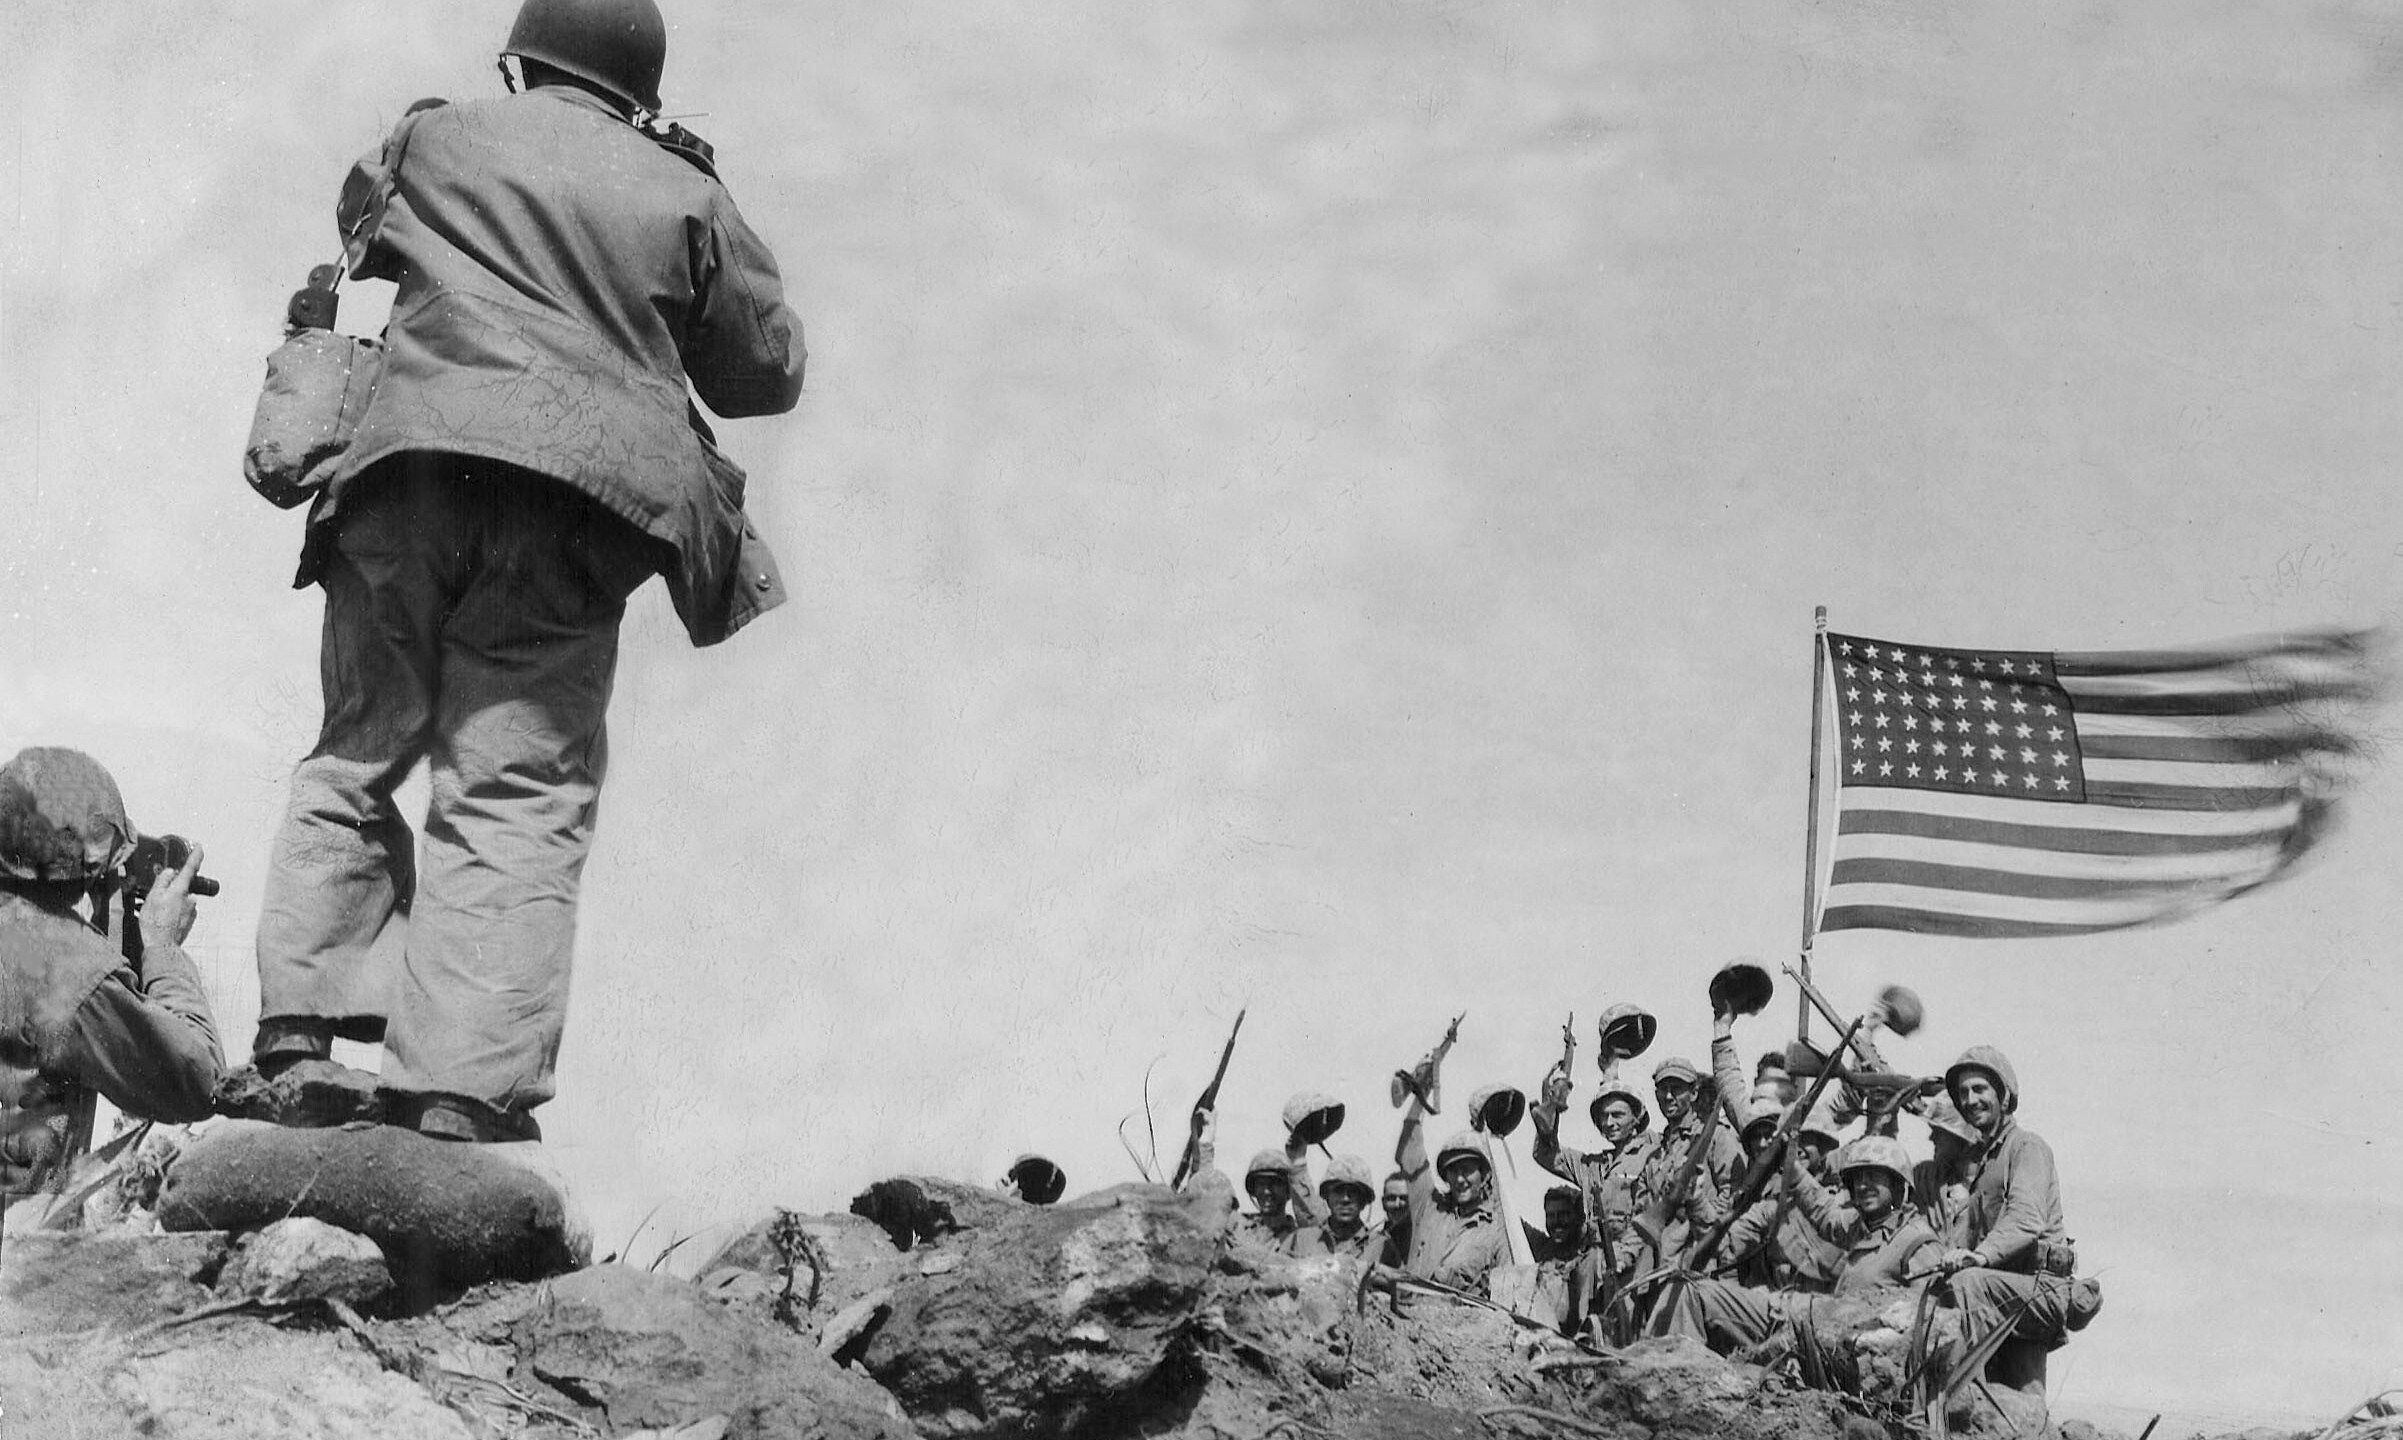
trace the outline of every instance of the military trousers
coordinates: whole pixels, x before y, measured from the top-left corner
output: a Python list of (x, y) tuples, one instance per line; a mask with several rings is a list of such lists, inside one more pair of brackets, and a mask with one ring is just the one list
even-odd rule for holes
[(2072, 1301), (2073, 1281), (2065, 1277), (2027, 1274), (1975, 1267), (1953, 1274), (1946, 1283), (1962, 1315), (1965, 1334), (1973, 1338), (1985, 1335), (2006, 1316), (2013, 1317), (2012, 1335), (2052, 1346), (2066, 1336)]
[(1704, 1279), (1670, 1287), (1665, 1334), (1691, 1336), (1723, 1355), (1764, 1343), (1788, 1315), (1784, 1296), (1777, 1291), (1715, 1279)]
[[(460, 1096), (506, 1110), (525, 1110), (550, 1098), (567, 1003), (580, 876), (590, 848), (606, 761), (605, 722), (626, 598), (656, 569), (654, 541), (576, 491), (517, 466), (417, 451), (378, 464), (346, 494), (323, 575), (322, 730), (314, 750), (297, 766), (267, 877), (257, 947), (263, 1018), (327, 1021), (338, 1036), (385, 1044), (385, 1088)], [(422, 759), (430, 775), (422, 859), (393, 793)]]

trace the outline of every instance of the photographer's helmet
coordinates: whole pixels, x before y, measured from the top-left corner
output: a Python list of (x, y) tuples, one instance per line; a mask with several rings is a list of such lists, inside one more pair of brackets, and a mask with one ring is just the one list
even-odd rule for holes
[(138, 839), (113, 779), (98, 762), (80, 751), (56, 747), (33, 747), (22, 751), (0, 768), (0, 877), (33, 882), (89, 882), (123, 865)]
[(656, 114), (662, 108), (658, 92), (666, 51), (666, 26), (655, 0), (524, 0), (501, 54), (542, 63), (593, 84), (633, 106)]

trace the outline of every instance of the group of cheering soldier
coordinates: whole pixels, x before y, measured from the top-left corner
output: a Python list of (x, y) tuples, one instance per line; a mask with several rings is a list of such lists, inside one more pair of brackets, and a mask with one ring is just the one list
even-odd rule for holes
[[(1714, 1023), (1709, 1072), (1673, 1055), (1653, 1065), (1648, 1097), (1621, 1068), (1650, 1047), (1657, 1022), (1634, 1005), (1613, 1006), (1599, 1024), (1601, 1084), (1587, 1109), (1599, 1146), (1573, 1149), (1560, 1132), (1571, 1099), (1574, 1034), (1531, 1105), (1511, 1087), (1480, 1089), (1469, 1104), (1470, 1125), (1429, 1151), (1425, 1121), (1437, 1111), (1440, 1064), (1452, 1037), (1394, 1082), (1397, 1103), (1407, 1102), (1392, 1171), (1380, 1181), (1362, 1156), (1337, 1155), (1313, 1184), (1308, 1151), (1341, 1123), (1342, 1105), (1327, 1095), (1300, 1094), (1285, 1109), (1286, 1145), (1253, 1155), (1241, 1179), (1251, 1207), (1237, 1218), (1237, 1240), (1295, 1257), (1330, 1256), (1361, 1265), (1370, 1286), (1506, 1307), (1604, 1347), (1651, 1335), (1690, 1335), (1722, 1353), (1751, 1353), (1808, 1320), (1812, 1296), (1919, 1291), (1959, 1312), (1962, 1333), (2038, 1360), (2099, 1309), (2100, 1289), (2075, 1273), (2051, 1148), (2018, 1120), (2021, 1092), (2012, 1064), (1993, 1046), (1972, 1046), (1937, 1079), (1894, 1073), (1875, 1047), (1880, 1029), (1908, 1035), (1919, 1023), (1917, 997), (1894, 986), (1825, 1053), (1802, 1041), (1743, 1070), (1734, 1036), (1736, 1020), (1762, 1008), (1770, 983), (1759, 967), (1737, 963), (1710, 985)], [(1492, 1148), (1524, 1118), (1532, 1120), (1534, 1161), (1561, 1181), (1545, 1192), (1540, 1223), (1515, 1221), (1497, 1187)], [(1899, 1138), (1905, 1115), (1927, 1130), (1928, 1152), (1919, 1156)]]

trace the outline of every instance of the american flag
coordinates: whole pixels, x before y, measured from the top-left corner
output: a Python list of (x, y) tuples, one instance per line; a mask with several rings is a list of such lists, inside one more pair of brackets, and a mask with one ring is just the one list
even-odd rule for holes
[(2347, 719), (2372, 690), (2364, 634), (2313, 632), (2186, 650), (2092, 653), (1949, 649), (1829, 633), (1826, 650), (1834, 709), (1838, 824), (1819, 930), (1873, 928), (1970, 937), (2050, 936), (2094, 932), (2159, 921), (2240, 894), (2286, 872), (2326, 827), (2343, 759), (2354, 751)]

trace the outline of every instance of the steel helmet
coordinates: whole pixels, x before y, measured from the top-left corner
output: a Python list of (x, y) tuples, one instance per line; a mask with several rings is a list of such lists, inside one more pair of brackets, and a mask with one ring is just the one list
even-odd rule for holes
[(1483, 1087), (1470, 1098), (1471, 1127), (1500, 1136), (1507, 1136), (1514, 1132), (1526, 1114), (1527, 1104), (1525, 1094), (1517, 1088), (1505, 1085)]
[(1909, 1037), (1920, 1027), (1924, 1018), (1924, 1006), (1915, 992), (1901, 985), (1888, 985), (1880, 991), (1877, 1004), (1884, 1013), (1884, 1025), (1898, 1036)]
[[(1841, 1143), (1841, 1123), (1836, 1116), (1834, 1098), (1830, 1095), (1823, 1095), (1818, 1103), (1804, 1117), (1796, 1128), (1796, 1135), (1818, 1135), (1824, 1139), (1829, 1149), (1836, 1149)], [(1802, 1103), (1798, 1098), (1793, 1104), (1798, 1106)]]
[(655, 0), (524, 0), (501, 53), (543, 63), (593, 84), (633, 106), (656, 114), (662, 107), (658, 92), (666, 51), (666, 26)]
[(2014, 1070), (1999, 1050), (1989, 1046), (1971, 1046), (1944, 1074), (1946, 1093), (1958, 1105), (1959, 1077), (1969, 1070), (1982, 1070), (1992, 1077), (2001, 1095), (2003, 1113), (2008, 1114), (2015, 1112), (2018, 1104), (2019, 1090)]
[(1456, 1133), (1443, 1143), (1436, 1155), (1436, 1170), (1439, 1175), (1455, 1160), (1472, 1159), (1490, 1174), (1492, 1170), (1490, 1159), (1477, 1135), (1465, 1130)]
[(1345, 1187), (1356, 1189), (1363, 1197), (1364, 1205), (1377, 1197), (1377, 1186), (1367, 1161), (1358, 1155), (1347, 1154), (1334, 1158), (1318, 1187), (1319, 1192), (1323, 1198), (1333, 1190)]
[(1589, 1115), (1598, 1131), (1601, 1127), (1601, 1113), (1605, 1102), (1615, 1098), (1622, 1100), (1631, 1106), (1636, 1121), (1634, 1133), (1641, 1133), (1649, 1126), (1650, 1115), (1642, 1094), (1624, 1081), (1615, 1080), (1604, 1086), (1589, 1107)]
[(1900, 1142), (1888, 1136), (1864, 1135), (1848, 1143), (1837, 1153), (1833, 1166), (1840, 1178), (1862, 1169), (1880, 1170), (1894, 1177), (1897, 1197), (1909, 1195), (1912, 1163), (1907, 1152)]
[(1962, 1116), (1948, 1097), (1934, 1097), (1925, 1101), (1920, 1111), (1921, 1117), (1930, 1127), (1931, 1133), (1938, 1132), (1949, 1134), (1967, 1143), (1974, 1144), (1983, 1139), (1982, 1134)]
[(1599, 1062), (1606, 1066), (1614, 1059), (1635, 1058), (1649, 1048), (1657, 1031), (1657, 1020), (1651, 1014), (1632, 1004), (1622, 1003), (1611, 1006), (1603, 1012), (1598, 1024)]
[(89, 882), (119, 867), (131, 853), (137, 839), (114, 780), (101, 765), (83, 752), (59, 747), (33, 747), (22, 751), (0, 768), (0, 875), (26, 882)]
[(1341, 1127), (1345, 1117), (1345, 1105), (1331, 1096), (1317, 1092), (1301, 1092), (1289, 1099), (1283, 1109), (1281, 1119), (1290, 1133), (1303, 1145), (1321, 1144)]
[(1775, 986), (1765, 970), (1747, 956), (1731, 962), (1715, 973), (1708, 985), (1708, 994), (1715, 1010), (1738, 1016), (1751, 1016), (1759, 1013), (1773, 997)]
[(1274, 1149), (1262, 1149), (1254, 1154), (1247, 1165), (1244, 1176), (1247, 1185), (1251, 1178), (1262, 1175), (1271, 1175), (1279, 1179), (1290, 1179), (1290, 1163), (1284, 1152)]
[(1048, 1205), (1057, 1201), (1063, 1194), (1066, 1182), (1064, 1173), (1056, 1163), (1039, 1154), (1028, 1153), (1017, 1157), (1007, 1173), (1022, 1198), (1035, 1205)]

